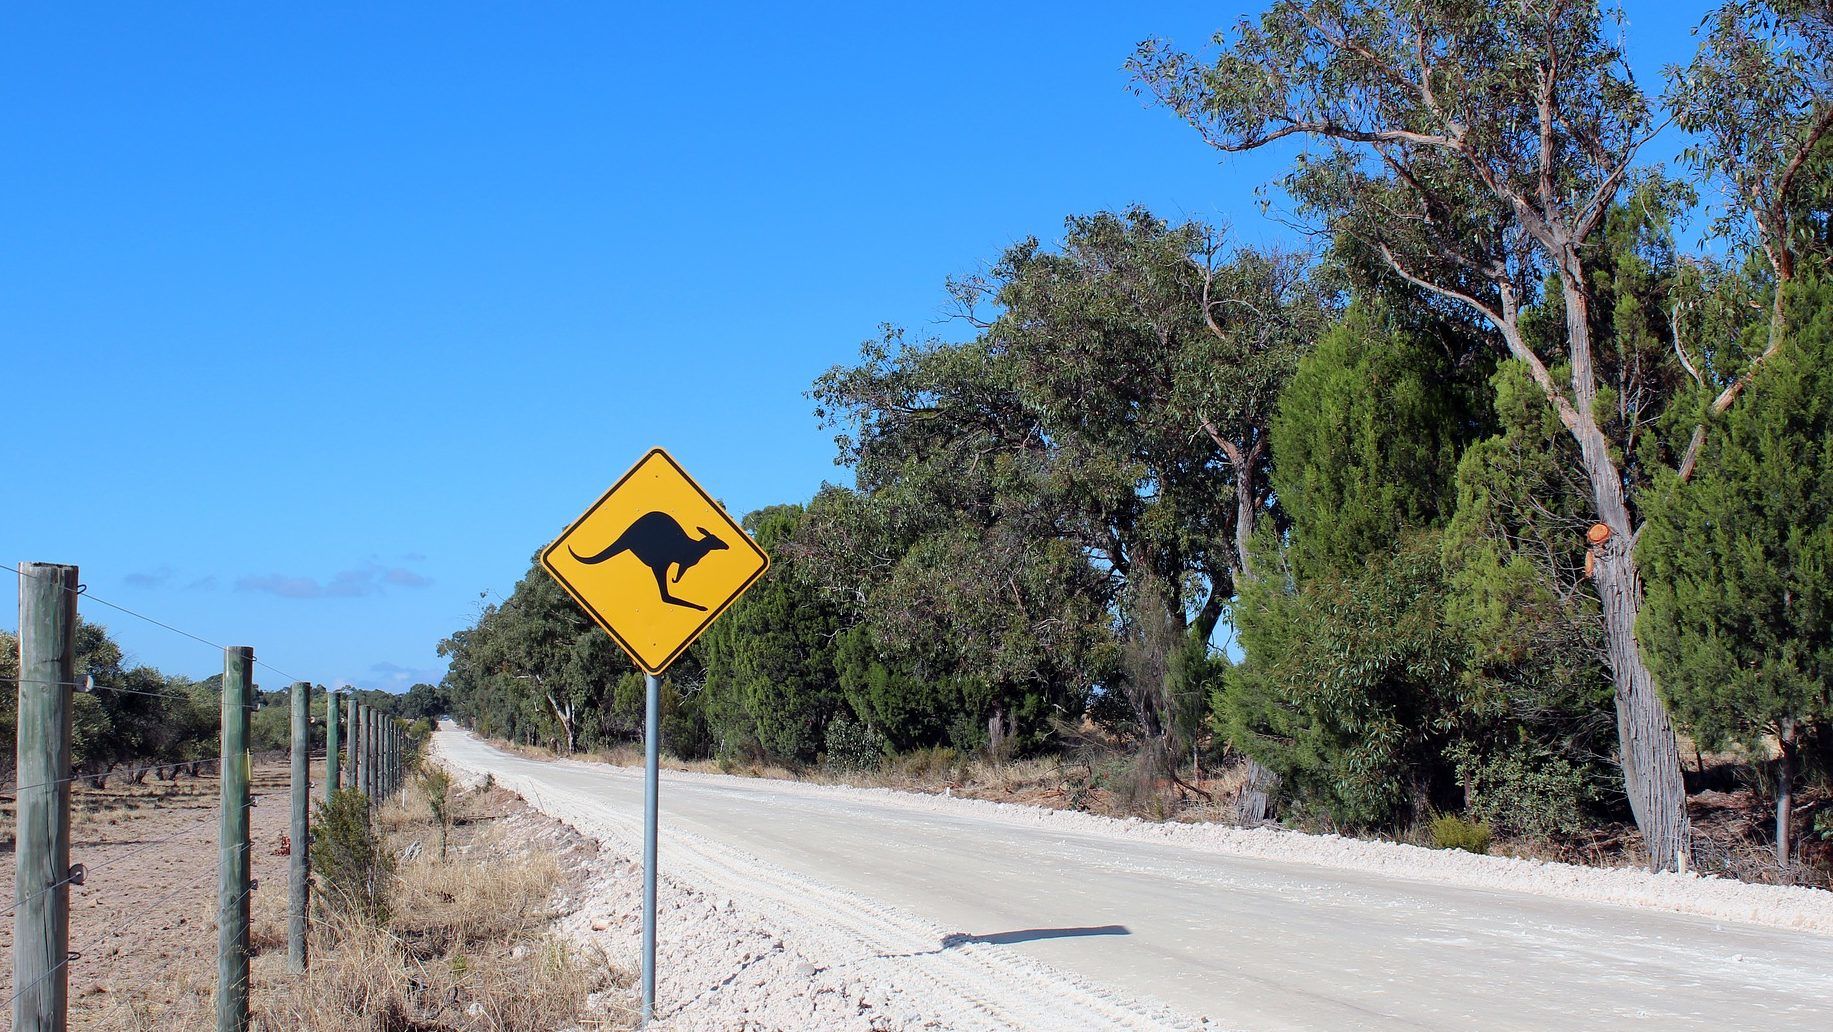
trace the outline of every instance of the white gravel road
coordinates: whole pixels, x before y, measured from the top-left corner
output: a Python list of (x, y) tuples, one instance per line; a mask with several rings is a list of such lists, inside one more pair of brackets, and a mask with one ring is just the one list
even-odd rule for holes
[[(1248, 1029), (1796, 1029), (1833, 1027), (1833, 894), (1463, 856), (1330, 838), (1137, 824), (961, 800), (664, 771), (662, 787), (663, 948), (708, 970), (662, 973), (662, 1016), (670, 1017), (670, 991), (696, 1001), (673, 1015), (673, 1028)], [(436, 752), (464, 775), (490, 774), (542, 810), (632, 856), (640, 839), (642, 771), (576, 761), (545, 762), (503, 753), (448, 725), (436, 734)], [(729, 961), (707, 937), (729, 937), (745, 928), (804, 961), (780, 964), (767, 979), (723, 975), (711, 966), (762, 962), (757, 949)], [(799, 977), (846, 1005), (832, 1012), (796, 1010), (814, 990), (782, 983)], [(725, 926), (683, 916), (702, 912), (736, 914)]]

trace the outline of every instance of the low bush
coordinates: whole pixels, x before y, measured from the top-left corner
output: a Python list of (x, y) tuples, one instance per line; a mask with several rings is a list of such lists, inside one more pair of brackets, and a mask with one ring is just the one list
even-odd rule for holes
[(954, 778), (962, 762), (961, 754), (954, 748), (942, 746), (916, 749), (899, 755), (892, 761), (895, 772), (915, 780), (923, 781)]
[(1492, 833), (1488, 826), (1479, 821), (1470, 821), (1454, 815), (1440, 815), (1431, 822), (1430, 829), (1434, 846), (1440, 849), (1459, 849), (1479, 854), (1488, 854)]
[(826, 730), (824, 767), (835, 773), (856, 773), (878, 771), (885, 759), (883, 738), (868, 726), (846, 715), (840, 715), (830, 722)]
[(356, 789), (341, 789), (320, 805), (312, 823), (311, 865), (319, 880), (318, 897), (326, 908), (381, 924), (387, 917), (387, 881), (392, 871), (392, 858), (385, 852), (370, 814), (368, 797)]

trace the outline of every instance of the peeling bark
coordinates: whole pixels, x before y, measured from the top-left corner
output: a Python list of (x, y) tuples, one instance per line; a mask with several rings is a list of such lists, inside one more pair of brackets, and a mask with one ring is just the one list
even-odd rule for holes
[(1641, 656), (1634, 628), (1642, 602), (1642, 581), (1627, 545), (1628, 535), (1614, 535), (1600, 549), (1593, 580), (1602, 604), (1608, 662), (1614, 683), (1620, 763), (1629, 804), (1649, 852), (1651, 870), (1681, 870), (1690, 857), (1690, 830), (1677, 738), (1665, 706), (1656, 693), (1653, 678)]

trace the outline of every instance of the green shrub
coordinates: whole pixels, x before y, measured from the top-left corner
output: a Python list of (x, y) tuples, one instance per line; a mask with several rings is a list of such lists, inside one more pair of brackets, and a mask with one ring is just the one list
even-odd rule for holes
[(837, 717), (828, 724), (825, 737), (825, 766), (831, 771), (838, 773), (855, 773), (877, 771), (884, 761), (884, 743), (882, 737), (866, 725), (844, 714)]
[(1586, 806), (1601, 796), (1598, 771), (1524, 742), (1500, 756), (1480, 757), (1470, 748), (1453, 746), (1446, 754), (1454, 763), (1457, 779), (1469, 789), (1467, 814), (1493, 829), (1541, 838), (1578, 835), (1587, 827)]
[(386, 888), (393, 869), (392, 859), (385, 851), (370, 817), (368, 797), (356, 789), (341, 789), (320, 805), (312, 823), (310, 863), (319, 880), (319, 898), (329, 907), (380, 924), (387, 919)]
[(1433, 820), (1430, 827), (1435, 847), (1441, 849), (1460, 849), (1479, 854), (1488, 854), (1491, 838), (1491, 832), (1488, 826), (1479, 821), (1469, 821), (1454, 815), (1441, 815)]
[(448, 835), (452, 822), (452, 778), (444, 768), (428, 763), (420, 765), (419, 776), (422, 790), (425, 794), (440, 836), (439, 859), (446, 860)]

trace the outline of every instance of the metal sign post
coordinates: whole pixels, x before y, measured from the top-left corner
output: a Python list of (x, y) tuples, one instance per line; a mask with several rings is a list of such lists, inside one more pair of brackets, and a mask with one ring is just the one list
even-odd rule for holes
[(660, 675), (711, 624), (769, 569), (769, 559), (744, 530), (670, 455), (653, 448), (539, 555), (545, 570), (621, 647), (646, 675), (641, 1021), (647, 1027), (655, 1015), (655, 981)]
[(645, 750), (645, 803), (643, 845), (643, 907), (641, 977), (641, 1021), (645, 1027), (653, 1019), (655, 990), (657, 843), (659, 759), (659, 706), (660, 680), (654, 673), (646, 676)]

